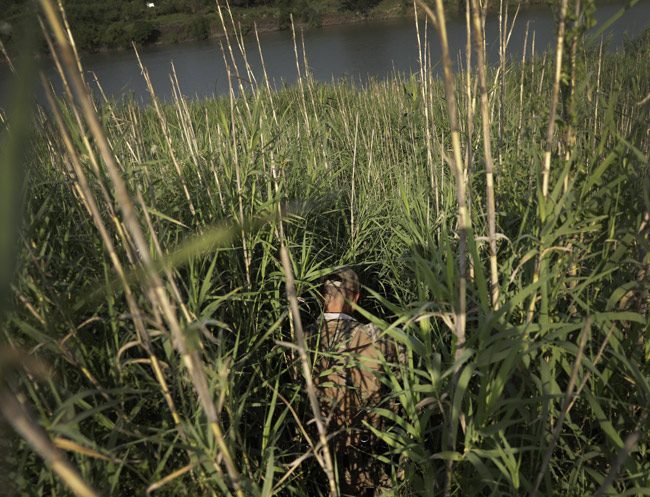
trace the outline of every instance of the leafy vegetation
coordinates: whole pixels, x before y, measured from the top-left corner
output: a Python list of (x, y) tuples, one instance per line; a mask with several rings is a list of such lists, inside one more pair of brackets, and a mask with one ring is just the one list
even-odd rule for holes
[[(85, 0), (68, 0), (64, 2), (70, 24), (75, 27), (75, 41), (82, 50), (89, 51), (126, 48), (133, 42), (144, 45), (155, 43), (170, 43), (193, 40), (203, 40), (220, 33), (220, 23), (213, 0), (160, 0), (152, 2), (154, 7), (149, 8), (144, 0), (115, 0), (108, 2), (89, 2)], [(412, 4), (403, 0), (236, 0), (231, 2), (233, 15), (246, 31), (252, 29), (255, 22), (259, 29), (288, 29), (291, 15), (296, 22), (310, 26), (319, 26), (326, 15), (343, 22), (352, 15), (369, 15), (374, 7), (382, 2), (383, 12), (392, 9), (398, 14), (407, 12), (405, 7)], [(25, 17), (33, 21), (32, 0), (0, 0), (0, 9), (6, 14), (2, 17), (9, 27), (0, 33), (5, 44), (9, 42)]]
[[(561, 80), (553, 81), (555, 61), (551, 55), (488, 70), (488, 120), (475, 110), (474, 74), (460, 74), (452, 81), (465, 166), (460, 182), (468, 189), (467, 274), (459, 268), (462, 255), (448, 97), (425, 56), (419, 73), (357, 87), (345, 81), (322, 85), (303, 73), (296, 86), (276, 91), (242, 65), (232, 68), (237, 97), (167, 103), (98, 102), (98, 114), (79, 92), (65, 96), (39, 115), (27, 165), (24, 230), (17, 237), (21, 258), (12, 286), (12, 308), (1, 327), (7, 358), (0, 369), (0, 409), (21, 434), (8, 457), (11, 490), (19, 495), (66, 495), (66, 485), (86, 481), (106, 495), (127, 496), (149, 491), (158, 495), (326, 495), (316, 436), (293, 343), (298, 319), (287, 311), (286, 292), (294, 275), (303, 324), (308, 327), (319, 315), (319, 277), (338, 265), (354, 264), (367, 286), (360, 313), (406, 349), (406, 362), (384, 379), (397, 412), (378, 407), (391, 426), (377, 435), (387, 444), (379, 456), (391, 467), (397, 495), (535, 495), (644, 495), (650, 491), (648, 291), (650, 200), (650, 141), (647, 124), (650, 71), (650, 31), (611, 55), (581, 41), (572, 55), (569, 35)], [(499, 298), (491, 300), (485, 142), (478, 131), (483, 123), (494, 138)], [(467, 281), (466, 343), (453, 338), (462, 312), (459, 282)], [(564, 98), (556, 115), (548, 109), (557, 82)], [(60, 475), (62, 449), (79, 472)], [(544, 153), (550, 149), (549, 190), (544, 192)], [(282, 246), (288, 249), (291, 271), (281, 262)], [(56, 52), (72, 64), (65, 42)], [(49, 453), (60, 466), (44, 466)], [(548, 122), (558, 126), (547, 142)], [(77, 485), (78, 495), (94, 495)]]

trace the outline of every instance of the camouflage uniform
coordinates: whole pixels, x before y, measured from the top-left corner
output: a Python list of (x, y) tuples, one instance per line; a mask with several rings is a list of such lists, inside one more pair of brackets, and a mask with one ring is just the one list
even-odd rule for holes
[(382, 359), (392, 363), (396, 360), (391, 344), (381, 338), (379, 330), (372, 324), (363, 325), (345, 313), (325, 313), (321, 328), (319, 353), (315, 362), (316, 378), (319, 385), (323, 414), (329, 421), (329, 434), (339, 433), (333, 438), (333, 452), (336, 456), (342, 494), (358, 497), (380, 495), (390, 482), (382, 464), (370, 455), (379, 448), (380, 442), (363, 423), (363, 421), (381, 430), (381, 418), (370, 412), (370, 408), (379, 405), (382, 399), (382, 384), (376, 373), (382, 369)]

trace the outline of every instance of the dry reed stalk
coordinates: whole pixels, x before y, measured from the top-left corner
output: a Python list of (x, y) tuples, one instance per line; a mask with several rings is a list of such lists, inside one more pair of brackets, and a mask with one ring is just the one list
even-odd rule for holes
[(243, 33), (240, 24), (238, 27), (234, 20), (231, 7), (230, 2), (226, 0), (226, 9), (233, 29), (233, 33), (241, 56), (244, 62), (244, 66), (248, 77), (248, 81), (252, 88), (257, 88), (258, 85), (256, 78), (248, 61), (248, 57), (245, 45)]
[[(196, 316), (192, 315), (186, 305), (182, 297), (174, 276), (168, 266), (163, 263), (162, 268), (169, 283), (174, 297), (182, 313), (184, 318), (188, 323), (196, 320)], [(150, 215), (143, 197), (140, 191), (136, 191), (136, 198), (142, 210), (144, 219), (152, 240), (156, 253), (157, 257), (162, 259), (165, 255), (153, 226)]]
[(0, 389), (0, 411), (11, 426), (53, 470), (77, 497), (98, 497), (99, 495), (91, 486), (86, 483), (78, 472), (70, 463), (63, 452), (54, 445), (47, 434), (31, 416), (13, 393), (7, 387)]
[[(209, 165), (211, 170), (217, 187), (217, 191), (222, 212), (225, 212), (225, 202), (222, 191), (221, 184), (217, 170), (214, 162), (211, 158), (215, 155), (215, 151), (212, 139), (212, 133), (207, 131), (208, 140), (208, 144), (211, 160), (210, 158)], [(205, 118), (206, 130), (210, 130), (211, 129), (207, 106), (206, 106), (205, 113)], [(221, 133), (219, 127), (215, 127), (217, 133)]]
[[(506, 54), (518, 15), (520, 7), (519, 2), (511, 23), (509, 26), (509, 13), (508, 15), (509, 2), (500, 1), (499, 14), (499, 18), (498, 22), (499, 26), (499, 64), (497, 72), (495, 76), (495, 85), (499, 90), (499, 98), (496, 100), (498, 109), (498, 162), (501, 167), (502, 161), (503, 138), (504, 128), (504, 112), (506, 97)], [(485, 34), (485, 26), (487, 10), (487, 4), (483, 10), (483, 31)]]
[(472, 27), (474, 31), (474, 44), (477, 56), (477, 64), (479, 80), (481, 105), (481, 116), (486, 174), (486, 191), (488, 226), (491, 301), (494, 309), (499, 309), (499, 286), (496, 233), (496, 215), (494, 185), (494, 163), (492, 153), (489, 108), (489, 97), (487, 85), (487, 72), (484, 49), (484, 34), (481, 21), (478, 0), (471, 0)]
[(500, 168), (502, 164), (503, 132), (504, 124), (505, 84), (506, 57), (505, 36), (505, 25), (507, 25), (508, 7), (509, 2), (506, 2), (504, 7), (504, 0), (499, 0), (499, 14), (498, 18), (499, 34), (499, 43), (498, 52), (499, 56), (498, 75), (499, 81), (498, 88), (499, 88), (497, 109), (498, 109), (498, 123), (497, 138), (498, 160)]
[(311, 101), (312, 107), (312, 111), (317, 115), (317, 109), (314, 94), (314, 80), (313, 76), (309, 70), (309, 66), (308, 62), (304, 36), (304, 32), (301, 28), (301, 44), (303, 64), (307, 84), (307, 88)]
[[(453, 154), (452, 163), (456, 180), (456, 197), (458, 205), (459, 259), (458, 301), (455, 311), (455, 322), (454, 333), (456, 341), (454, 372), (451, 384), (451, 392), (455, 391), (455, 386), (461, 371), (459, 360), (465, 349), (465, 335), (467, 311), (466, 307), (467, 291), (467, 237), (471, 229), (471, 221), (467, 213), (466, 190), (462, 149), (458, 121), (458, 109), (456, 99), (454, 77), (449, 49), (444, 8), (442, 0), (435, 0), (435, 12), (422, 0), (416, 0), (417, 5), (423, 10), (432, 22), (438, 33), (442, 51), (444, 84), (446, 99), (447, 113), (449, 120)], [(447, 450), (455, 451), (457, 427), (453, 421), (454, 416), (450, 416), (450, 427)], [(445, 495), (449, 497), (451, 490), (451, 482), (453, 461), (449, 458), (446, 474)]]
[[(428, 62), (427, 55), (428, 48), (427, 41), (427, 19), (425, 16), (424, 38), (424, 43), (422, 43), (417, 15), (414, 16), (418, 46), (418, 52), (422, 100), (424, 104), (425, 130), (425, 134), (427, 154), (427, 163), (430, 179), (430, 186), (436, 200), (436, 211), (440, 210), (439, 209), (437, 188), (438, 190), (438, 183), (435, 177), (433, 155), (433, 144), (432, 129), (435, 127), (431, 121), (430, 110), (430, 83)], [(383, 129), (389, 130), (391, 127), (387, 126)], [(393, 141), (387, 140), (388, 144)]]
[(563, 407), (553, 429), (551, 441), (544, 455), (541, 467), (537, 475), (533, 489), (530, 494), (530, 497), (536, 497), (539, 491), (539, 488), (544, 477), (554, 449), (558, 440), (566, 417), (575, 397), (574, 390), (582, 361), (587, 340), (591, 327), (591, 318), (587, 317), (585, 321), (578, 340), (578, 350), (569, 380), (565, 392), (565, 397)]
[(113, 106), (107, 96), (102, 85), (101, 84), (95, 71), (90, 71), (93, 78), (93, 82), (99, 91), (102, 99), (102, 107), (108, 109), (112, 119), (117, 126), (121, 128), (121, 124), (114, 111)]
[(596, 148), (597, 141), (598, 119), (600, 99), (601, 73), (603, 57), (603, 39), (601, 39), (599, 46), (599, 51), (597, 69), (596, 88), (595, 93), (594, 116), (593, 130), (592, 132), (593, 136), (592, 147)]
[[(465, 181), (467, 182), (472, 170), (473, 156), (473, 138), (474, 122), (475, 100), (472, 89), (472, 38), (470, 8), (470, 0), (465, 0), (466, 43), (465, 51), (466, 55), (465, 86), (465, 92), (467, 115), (466, 131), (467, 137), (465, 160)], [(471, 218), (472, 200), (471, 188), (468, 188), (468, 214)], [(473, 280), (473, 263), (470, 259), (472, 278)]]
[(9, 68), (12, 73), (15, 73), (15, 68), (14, 66), (11, 58), (7, 52), (4, 44), (0, 39), (0, 52), (3, 56)]
[(79, 102), (80, 108), (103, 160), (109, 177), (113, 185), (116, 201), (120, 207), (125, 225), (138, 251), (144, 266), (146, 285), (151, 289), (150, 300), (152, 307), (159, 309), (173, 338), (173, 342), (189, 375), (203, 409), (208, 419), (211, 430), (237, 497), (244, 497), (241, 485), (241, 479), (223, 435), (214, 404), (209, 391), (204, 367), (196, 351), (190, 348), (173, 308), (162, 281), (155, 268), (148, 251), (148, 246), (141, 226), (137, 218), (134, 206), (93, 106), (89, 95), (75, 66), (73, 53), (64, 34), (60, 20), (52, 4), (52, 0), (39, 0), (55, 38)]
[[(227, 48), (231, 63), (229, 64), (226, 58), (223, 44), (220, 43), (222, 50), (224, 53), (224, 60), (227, 66), (231, 66), (235, 73), (239, 89), (241, 96), (245, 93), (243, 85), (244, 78), (241, 77), (230, 39), (230, 36), (228, 30), (219, 0), (217, 0), (217, 10), (223, 30)], [(250, 108), (247, 99), (243, 99), (243, 102), (249, 114), (250, 114)], [(229, 82), (231, 81), (231, 77), (229, 74)]]
[[(143, 134), (138, 132), (141, 128), (137, 112), (132, 102), (129, 102), (125, 109), (128, 115), (127, 124), (127, 129), (124, 133), (124, 137), (123, 142), (127, 144), (132, 154), (135, 158), (135, 162), (139, 163), (143, 162), (143, 157), (149, 153), (153, 153), (152, 149), (146, 150), (144, 142)], [(149, 186), (151, 178), (149, 172), (149, 168), (144, 168), (144, 177)], [(127, 134), (129, 135), (129, 139), (127, 139)]]
[(177, 116), (182, 129), (186, 144), (195, 167), (196, 174), (200, 184), (204, 185), (209, 198), (212, 199), (212, 193), (209, 184), (205, 183), (201, 171), (201, 154), (198, 147), (198, 141), (196, 137), (195, 129), (186, 99), (182, 95), (178, 78), (176, 73), (175, 66), (172, 61), (172, 71), (171, 80), (174, 99)]
[[(277, 210), (277, 217), (278, 228), (276, 234), (279, 240), (284, 240), (284, 228), (282, 206), (280, 192), (279, 176), (277, 166), (273, 149), (271, 149), (269, 153), (270, 168), (274, 191), (278, 200), (276, 208)], [(263, 149), (265, 146), (265, 136), (262, 131), (260, 135), (260, 141)]]
[[(41, 17), (39, 15), (39, 23), (47, 45), (62, 83), (64, 94), (70, 104), (70, 109), (74, 116), (82, 138), (82, 140), (87, 151), (91, 150), (90, 142), (87, 138), (78, 109), (74, 103), (74, 97), (69, 85), (63, 68), (60, 59), (55, 51), (53, 42), (49, 34)], [(89, 157), (93, 171), (97, 175), (99, 172), (99, 167), (94, 154), (89, 152)]]
[[(564, 96), (564, 101), (565, 105), (564, 114), (566, 125), (563, 139), (564, 155), (565, 162), (569, 162), (576, 140), (574, 127), (575, 123), (575, 96), (577, 73), (577, 61), (578, 31), (580, 27), (580, 20), (581, 0), (575, 0), (573, 19), (571, 25), (572, 34), (569, 49), (569, 69), (568, 94)], [(563, 190), (566, 193), (569, 187), (570, 175), (568, 174), (564, 177)], [(574, 267), (573, 274), (577, 271)]]
[[(277, 235), (279, 240), (284, 240), (284, 227), (282, 211), (282, 205), (280, 199), (279, 175), (273, 147), (269, 152), (270, 168), (274, 191), (278, 200), (277, 206), (278, 226)], [(264, 87), (266, 91), (273, 120), (276, 127), (279, 127), (279, 123), (276, 110), (273, 104), (273, 96), (263, 54), (256, 23), (254, 28), (257, 46), (264, 78)], [(261, 132), (260, 137), (262, 149), (265, 149), (264, 133)], [(293, 356), (293, 351), (290, 352)]]
[(66, 13), (63, 5), (61, 0), (57, 0), (57, 4), (58, 8), (69, 43), (74, 55), (75, 62), (81, 78), (84, 83), (86, 83), (81, 62), (73, 35), (68, 22)]
[(536, 32), (534, 29), (532, 33), (531, 48), (531, 83), (534, 81), (535, 71), (536, 51), (535, 53), (536, 45)]
[[(499, 97), (498, 101), (499, 111), (498, 161), (500, 166), (502, 163), (503, 138), (504, 128), (504, 114), (503, 109), (505, 108), (506, 96), (506, 57), (507, 51), (521, 6), (518, 2), (512, 21), (509, 26), (508, 3), (505, 3), (505, 15), (499, 22), (499, 33), (500, 37), (499, 48), (499, 68), (498, 72), (499, 84)], [(486, 17), (487, 12), (484, 8), (483, 12)], [(503, 0), (501, 0), (501, 8), (503, 8)], [(483, 19), (483, 27), (487, 20)], [(485, 27), (483, 32), (485, 33)]]
[(443, 58), (443, 69), (447, 111), (449, 119), (453, 153), (452, 163), (456, 179), (456, 197), (458, 205), (459, 253), (459, 283), (458, 306), (456, 310), (455, 336), (457, 341), (455, 358), (458, 359), (464, 350), (466, 321), (466, 289), (467, 267), (467, 236), (472, 224), (467, 214), (466, 193), (463, 158), (458, 121), (458, 112), (455, 91), (455, 86), (446, 28), (446, 24), (442, 0), (435, 0), (435, 14), (423, 0), (415, 0), (418, 6), (425, 12), (436, 28), (440, 38)]
[(562, 0), (561, 2), (555, 58), (555, 63), (553, 85), (550, 106), (543, 163), (542, 194), (545, 201), (548, 196), (551, 158), (554, 144), (555, 125), (561, 79), (565, 32), (565, 22), (568, 4), (568, 0)]
[(544, 83), (545, 75), (547, 63), (547, 53), (545, 50), (543, 53), (541, 64), (541, 69), (540, 78), (539, 82), (538, 93), (542, 94), (542, 91)]
[(254, 24), (254, 33), (256, 38), (256, 42), (257, 46), (264, 78), (265, 87), (267, 91), (267, 95), (271, 104), (271, 108), (273, 120), (277, 127), (278, 121), (277, 114), (275, 108), (272, 103), (272, 91), (266, 67), (265, 61), (257, 28), (257, 24)]
[(350, 209), (350, 216), (351, 234), (351, 238), (353, 242), (356, 237), (355, 220), (355, 193), (356, 195), (355, 180), (356, 165), (357, 155), (358, 133), (359, 127), (359, 116), (358, 113), (355, 120), (354, 143), (353, 147), (352, 170), (351, 186)]
[(242, 177), (238, 151), (236, 120), (235, 101), (235, 96), (232, 83), (232, 74), (227, 66), (227, 72), (229, 84), (229, 100), (231, 127), (230, 132), (232, 140), (231, 146), (233, 153), (232, 160), (234, 164), (238, 204), (239, 223), (241, 228), (242, 248), (244, 257), (245, 273), (246, 281), (249, 288), (252, 284), (251, 270), (252, 256), (249, 250), (244, 221), (245, 217), (244, 213)]
[[(369, 185), (371, 181), (371, 172), (378, 172), (373, 167), (373, 158), (375, 135), (375, 130), (373, 127), (370, 132), (370, 138), (368, 142), (367, 133), (364, 145), (367, 150), (368, 150), (367, 169), (366, 181)], [(372, 176), (374, 179), (377, 176)]]
[(302, 109), (304, 114), (305, 123), (305, 127), (308, 135), (310, 135), (310, 123), (307, 110), (306, 100), (302, 72), (300, 65), (300, 61), (297, 46), (295, 27), (293, 19), (293, 15), (291, 15), (291, 28), (293, 43), (295, 60), (297, 72), (298, 84), (300, 89)]
[(148, 486), (146, 490), (146, 494), (150, 494), (166, 485), (172, 481), (189, 472), (193, 470), (193, 469), (200, 463), (196, 461), (186, 465), (181, 468), (170, 473), (161, 479)]
[[(568, 5), (568, 0), (562, 0), (560, 8), (560, 13), (555, 58), (554, 75), (548, 122), (545, 147), (543, 160), (542, 181), (542, 198), (540, 208), (540, 222), (544, 222), (549, 187), (551, 158), (554, 146), (555, 124), (558, 103), (562, 69), (563, 55), (565, 32), (565, 22)], [(532, 280), (533, 284), (538, 282), (545, 264), (543, 259), (545, 252), (544, 247), (540, 245), (538, 258), (537, 258)], [(528, 310), (527, 323), (531, 323), (534, 315), (537, 298), (537, 292), (534, 292), (531, 298)]]
[(152, 350), (149, 334), (146, 329), (143, 319), (143, 313), (139, 308), (130, 285), (126, 277), (126, 273), (120, 260), (110, 235), (103, 221), (99, 208), (96, 203), (85, 174), (79, 160), (70, 136), (66, 128), (52, 92), (45, 78), (41, 75), (42, 83), (58, 130), (66, 149), (67, 154), (76, 177), (76, 181), (79, 186), (82, 198), (97, 229), (124, 291), (125, 298), (136, 330), (136, 334), (141, 345), (148, 355), (156, 380), (159, 384), (173, 420), (181, 435), (184, 436), (180, 417), (170, 393), (158, 360)]
[(172, 61), (170, 79), (177, 115), (180, 123), (183, 129), (183, 132), (188, 149), (197, 169), (197, 175), (200, 181), (203, 181), (200, 174), (198, 157), (199, 153), (196, 141), (196, 135), (187, 103), (182, 93), (178, 77), (175, 69), (175, 65)]
[(321, 409), (313, 379), (309, 359), (307, 353), (307, 347), (302, 325), (298, 303), (292, 267), (287, 248), (283, 240), (280, 245), (280, 256), (286, 283), (286, 291), (295, 331), (296, 343), (305, 382), (305, 386), (318, 432), (323, 454), (322, 458), (326, 475), (328, 479), (330, 497), (339, 497), (339, 490), (335, 478), (333, 461), (329, 445), (326, 425), (321, 413)]
[[(576, 143), (575, 123), (576, 119), (575, 112), (575, 96), (577, 73), (577, 57), (578, 33), (580, 20), (581, 0), (575, 0), (575, 7), (572, 25), (572, 35), (569, 56), (569, 69), (570, 75), (568, 85), (568, 94), (564, 98), (565, 107), (564, 112), (564, 117), (566, 124), (563, 140), (564, 154), (564, 159), (565, 163), (569, 162)], [(569, 289), (573, 290), (578, 284), (576, 277), (578, 273), (578, 261), (574, 258), (568, 270), (569, 279)], [(567, 172), (563, 181), (563, 192), (565, 193), (569, 190), (570, 176), (570, 172)], [(575, 305), (571, 305), (568, 312), (573, 316), (577, 311)], [(574, 245), (570, 241), (566, 248), (571, 249)], [(579, 235), (579, 244), (582, 242), (583, 234)]]
[(168, 128), (167, 121), (161, 109), (147, 70), (144, 66), (141, 59), (135, 43), (132, 46), (135, 54), (153, 104), (157, 116), (160, 122), (161, 128), (169, 154), (177, 174), (191, 213), (193, 217), (196, 217), (196, 211), (188, 188), (175, 153), (170, 133)]
[(632, 452), (636, 449), (642, 433), (641, 428), (644, 425), (647, 418), (647, 410), (639, 419), (636, 429), (626, 437), (623, 447), (620, 449), (615, 462), (611, 466), (609, 472), (603, 481), (601, 485), (593, 495), (593, 497), (603, 497), (616, 479), (621, 467)]
[(519, 146), (521, 141), (521, 137), (523, 125), (524, 94), (525, 73), (526, 60), (528, 41), (530, 22), (528, 21), (526, 25), (524, 40), (521, 63), (520, 85), (519, 100), (519, 118), (518, 122), (517, 145), (517, 149)]

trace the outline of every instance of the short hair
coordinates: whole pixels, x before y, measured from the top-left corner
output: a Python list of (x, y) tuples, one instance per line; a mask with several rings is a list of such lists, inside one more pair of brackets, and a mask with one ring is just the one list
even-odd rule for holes
[(356, 272), (350, 268), (342, 268), (325, 277), (323, 283), (323, 294), (326, 299), (329, 296), (334, 296), (338, 293), (344, 293), (346, 296), (358, 294), (360, 290), (360, 283), (359, 278)]

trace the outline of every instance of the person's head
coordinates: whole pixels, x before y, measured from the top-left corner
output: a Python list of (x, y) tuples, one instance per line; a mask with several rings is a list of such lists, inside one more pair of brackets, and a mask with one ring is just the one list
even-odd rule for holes
[(342, 268), (332, 273), (325, 278), (323, 285), (324, 309), (325, 312), (337, 312), (350, 313), (353, 311), (352, 304), (356, 304), (360, 297), (360, 287), (359, 278), (355, 271), (349, 268)]

